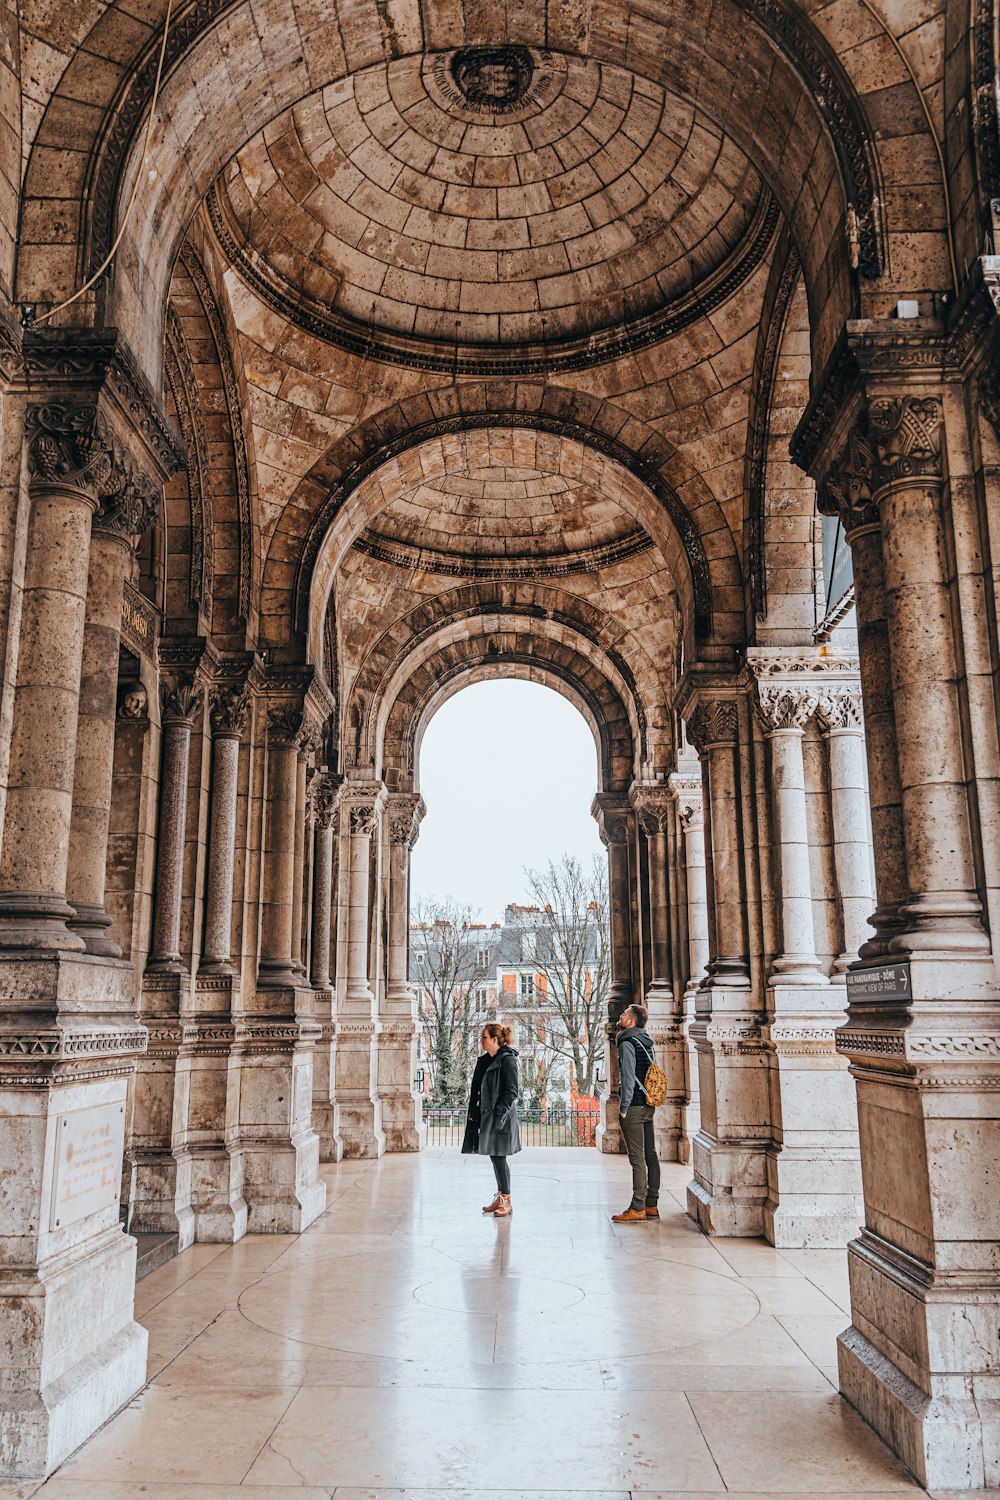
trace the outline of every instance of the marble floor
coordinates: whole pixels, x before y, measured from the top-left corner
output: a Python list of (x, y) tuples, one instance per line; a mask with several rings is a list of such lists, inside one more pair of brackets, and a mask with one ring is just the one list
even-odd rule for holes
[(841, 1252), (778, 1252), (759, 1241), (708, 1241), (683, 1213), (686, 1168), (666, 1167), (660, 1223), (612, 1227), (609, 1214), (628, 1203), (628, 1163), (587, 1150), (537, 1149), (514, 1161), (514, 1216), (499, 1223), (479, 1212), (492, 1195), (490, 1163), (443, 1150), (326, 1167), (329, 1210), (302, 1236), (254, 1236), (231, 1248), (198, 1245), (139, 1283), (136, 1312), (150, 1333), (148, 1387), (44, 1484), (0, 1485), (5, 1500), (352, 1500), (610, 1500), (719, 1494), (853, 1500), (924, 1493), (834, 1389), (835, 1335), (848, 1323), (845, 1257)]

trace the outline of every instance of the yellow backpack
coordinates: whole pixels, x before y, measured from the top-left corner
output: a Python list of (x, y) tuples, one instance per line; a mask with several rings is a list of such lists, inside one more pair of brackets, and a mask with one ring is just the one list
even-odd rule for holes
[(640, 1083), (648, 1104), (654, 1107), (663, 1104), (666, 1099), (668, 1091), (668, 1081), (666, 1075), (654, 1060), (650, 1060), (644, 1079)]

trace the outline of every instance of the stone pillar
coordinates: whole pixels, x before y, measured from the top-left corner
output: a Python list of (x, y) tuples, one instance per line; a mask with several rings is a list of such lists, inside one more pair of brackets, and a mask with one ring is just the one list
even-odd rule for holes
[(657, 1110), (655, 1118), (658, 1153), (663, 1160), (681, 1161), (684, 1111), (687, 1102), (685, 1040), (683, 1016), (676, 1006), (671, 971), (667, 830), (675, 814), (674, 799), (667, 785), (634, 783), (628, 799), (635, 812), (647, 843), (649, 880), (651, 975), (644, 999), (649, 1013), (647, 1024), (657, 1053), (657, 1060), (667, 1076), (669, 1087), (667, 1099)]
[[(863, 385), (852, 401), (846, 445), (838, 452), (829, 437), (810, 461), (820, 480), (823, 509), (841, 512), (854, 549), (859, 619), (867, 613), (875, 568), (858, 573), (858, 536), (881, 537), (891, 688), (888, 704), (874, 696), (867, 641), (861, 640), (861, 669), (873, 810), (876, 881), (881, 909), (887, 887), (904, 887), (880, 952), (868, 947), (848, 974), (849, 1018), (837, 1038), (856, 1078), (865, 1202), (865, 1227), (849, 1249), (852, 1325), (839, 1339), (840, 1389), (928, 1489), (976, 1489), (1000, 1484), (997, 1448), (1000, 1199), (990, 1186), (1000, 1180), (1000, 1093), (997, 1088), (1000, 1024), (995, 964), (980, 917), (967, 780), (976, 761), (958, 695), (963, 666), (954, 633), (962, 603), (954, 584), (941, 400), (883, 358), (874, 376), (867, 373), (867, 349), (858, 347)], [(894, 715), (898, 781), (901, 790), (903, 870), (898, 843), (886, 833), (873, 801), (886, 745), (877, 735), (876, 715)], [(963, 463), (966, 436), (957, 404), (956, 462)]]
[(415, 1088), (418, 1040), (418, 996), (409, 981), (409, 900), (410, 855), (425, 808), (422, 798), (410, 793), (388, 793), (382, 819), (384, 856), (388, 865), (388, 918), (387, 979), (378, 1040), (377, 1087), (387, 1151), (414, 1151), (422, 1148), (426, 1138), (421, 1099)]
[(675, 771), (670, 778), (671, 790), (675, 798), (683, 842), (684, 895), (687, 915), (687, 974), (683, 1000), (683, 1022), (685, 1034), (685, 1055), (687, 1099), (684, 1112), (685, 1160), (691, 1160), (692, 1142), (700, 1127), (700, 1095), (698, 1055), (690, 1030), (695, 1018), (697, 992), (704, 978), (709, 960), (708, 907), (705, 868), (704, 808), (701, 777)]
[(808, 823), (802, 742), (805, 726), (817, 711), (824, 669), (837, 670), (835, 661), (813, 660), (811, 654), (775, 656), (764, 650), (747, 654), (756, 681), (757, 711), (768, 745), (782, 950), (772, 959), (767, 988), (767, 1039), (772, 1077), (773, 1147), (769, 1162), (769, 1194), (765, 1214), (766, 1236), (778, 1247), (834, 1248), (847, 1244), (863, 1217), (854, 1086), (835, 1048), (835, 1028), (844, 1021), (843, 990), (822, 974), (815, 950)]
[(606, 1090), (601, 1100), (601, 1119), (597, 1132), (597, 1146), (605, 1153), (621, 1153), (624, 1149), (620, 1126), (620, 1100), (617, 1043), (617, 1021), (633, 999), (631, 912), (632, 903), (629, 843), (632, 819), (625, 798), (614, 793), (599, 793), (594, 800), (592, 812), (597, 821), (601, 839), (607, 849), (609, 870), (610, 980), (608, 999), (608, 1017), (605, 1027), (604, 1071)]
[(200, 705), (200, 696), (191, 677), (169, 673), (161, 678), (161, 715), (162, 737), (159, 822), (157, 832), (157, 853), (153, 932), (148, 967), (152, 972), (180, 972), (183, 968), (180, 946), (181, 911), (191, 733)]
[(82, 952), (84, 939), (66, 925), (75, 913), (66, 899), (92, 517), (99, 504), (121, 494), (136, 476), (91, 398), (70, 397), (27, 407), (25, 426), (29, 511), (19, 645), (5, 669), (16, 675), (0, 885), (0, 1110), (7, 1167), (0, 1194), (0, 1478), (40, 1479), (50, 1472), (144, 1385), (147, 1334), (133, 1319), (135, 1247), (120, 1225), (119, 1205), (128, 1081), (147, 1034), (135, 1021), (132, 967), (124, 961)]
[(105, 912), (105, 885), (111, 807), (123, 595), (135, 536), (153, 522), (159, 502), (158, 491), (134, 480), (124, 485), (118, 494), (105, 496), (92, 524), (89, 566), (67, 879), (68, 898), (75, 912), (68, 925), (84, 939), (88, 953), (119, 958), (122, 949), (106, 933), (113, 919)]
[(245, 682), (216, 681), (209, 692), (209, 708), (212, 737), (212, 766), (204, 929), (201, 960), (195, 982), (194, 1038), (189, 1061), (189, 1093), (185, 1140), (192, 1171), (191, 1199), (197, 1241), (233, 1244), (247, 1232), (248, 1210), (243, 1191), (243, 1162), (235, 1125), (239, 1096), (239, 1067), (233, 1056), (235, 1033), (233, 1014), (239, 1003), (240, 984), (231, 953), (240, 751), (250, 706)]
[(181, 1251), (193, 1243), (195, 1228), (192, 1200), (193, 1183), (191, 1158), (181, 1146), (189, 1113), (189, 1058), (196, 1035), (190, 1014), (185, 1014), (191, 978), (180, 951), (180, 936), (191, 734), (203, 694), (191, 672), (162, 672), (160, 690), (162, 735), (159, 814), (152, 947), (143, 981), (139, 1015), (150, 1033), (148, 1050), (137, 1066), (134, 1090), (133, 1126), (129, 1151), (132, 1167), (131, 1227), (134, 1231), (176, 1234)]
[(334, 1121), (334, 998), (331, 977), (331, 917), (335, 896), (333, 879), (335, 838), (337, 778), (331, 772), (321, 772), (314, 793), (315, 816), (312, 948), (311, 978), (314, 992), (313, 1003), (314, 1017), (320, 1029), (313, 1063), (313, 1127), (319, 1137), (320, 1161), (339, 1160)]
[(693, 1180), (688, 1189), (688, 1211), (707, 1232), (724, 1236), (754, 1236), (764, 1233), (764, 1207), (767, 1197), (767, 1156), (771, 1141), (767, 1064), (759, 1010), (755, 1007), (750, 982), (742, 847), (739, 765), (740, 707), (732, 689), (713, 691), (699, 688), (687, 721), (688, 738), (702, 759), (710, 845), (710, 928), (713, 944), (706, 978), (696, 994), (696, 1012), (688, 1031), (698, 1054), (701, 1123), (692, 1146)]
[(338, 975), (335, 1050), (335, 1133), (341, 1143), (344, 1157), (378, 1157), (384, 1152), (386, 1145), (376, 1084), (378, 1026), (375, 1013), (375, 1000), (368, 971), (369, 941), (369, 886), (372, 839), (377, 829), (385, 794), (381, 783), (351, 783), (344, 783), (339, 793), (341, 853), (339, 862), (342, 891), (341, 909), (346, 931), (342, 948), (346, 958), (343, 976)]
[(820, 697), (819, 714), (827, 749), (834, 844), (834, 857), (843, 946), (835, 965), (835, 973), (843, 974), (856, 959), (869, 936), (868, 920), (874, 906), (870, 828), (865, 771), (865, 747), (860, 690), (833, 688)]
[(275, 700), (267, 710), (266, 806), (260, 953), (255, 994), (244, 998), (237, 1018), (233, 1056), (240, 1070), (238, 1127), (249, 1232), (297, 1233), (306, 1228), (325, 1208), (326, 1189), (319, 1177), (319, 1140), (312, 1128), (313, 1057), (320, 1030), (312, 1016), (312, 990), (303, 984), (293, 958), (293, 885), (300, 875), (294, 864), (299, 750), (302, 743), (304, 711), (301, 701)]
[(309, 817), (308, 766), (313, 747), (312, 741), (306, 736), (298, 745), (296, 763), (296, 787), (294, 824), (291, 949), (293, 967), (300, 982), (307, 976), (303, 959), (304, 918), (306, 873), (306, 853)]

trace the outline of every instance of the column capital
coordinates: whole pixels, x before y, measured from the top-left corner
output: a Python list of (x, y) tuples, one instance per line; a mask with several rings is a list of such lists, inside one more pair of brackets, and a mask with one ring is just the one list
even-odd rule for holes
[(29, 488), (34, 492), (56, 488), (77, 491), (87, 496), (96, 510), (104, 496), (117, 493), (125, 482), (124, 455), (113, 437), (106, 421), (93, 401), (68, 399), (28, 405), (25, 415), (25, 432)]
[(880, 500), (893, 491), (916, 484), (943, 483), (942, 404), (937, 396), (919, 392), (898, 394), (875, 394), (862, 400), (843, 445), (828, 466), (816, 492), (820, 513), (839, 517), (849, 538), (858, 531), (879, 525)]
[(267, 739), (268, 745), (296, 749), (300, 747), (303, 730), (304, 710), (302, 704), (286, 701), (268, 704), (266, 715)]
[(161, 722), (164, 726), (168, 724), (191, 727), (200, 706), (200, 695), (194, 675), (174, 670), (161, 673), (160, 687)]
[(628, 801), (638, 818), (644, 833), (650, 837), (664, 834), (675, 812), (676, 800), (667, 784), (634, 782), (629, 790)]
[(388, 825), (390, 844), (394, 846), (412, 848), (416, 843), (419, 827), (427, 808), (419, 794), (404, 792), (388, 792), (386, 798), (385, 805)]
[(599, 835), (603, 844), (608, 847), (627, 844), (629, 836), (631, 821), (630, 809), (624, 795), (619, 793), (598, 793), (593, 800), (591, 811), (598, 825)]
[(241, 739), (245, 731), (249, 714), (250, 702), (249, 692), (246, 683), (216, 683), (209, 688), (209, 711), (213, 737)]
[(672, 772), (668, 784), (675, 803), (682, 828), (686, 831), (704, 829), (704, 794), (701, 776), (688, 775), (683, 772)]
[(371, 836), (387, 794), (382, 782), (362, 783), (343, 782), (337, 792), (337, 808), (341, 821), (341, 828), (356, 836)]
[(789, 731), (801, 732), (818, 707), (818, 696), (813, 685), (797, 684), (765, 683), (757, 681), (757, 693), (756, 712), (766, 735)]
[(842, 684), (821, 689), (817, 707), (817, 719), (824, 734), (841, 731), (859, 733), (863, 731), (864, 724), (861, 686), (859, 681), (852, 685)]
[(319, 826), (324, 829), (333, 829), (338, 813), (337, 797), (341, 779), (337, 774), (329, 771), (319, 771), (312, 784), (316, 818)]
[(737, 742), (739, 729), (739, 713), (736, 695), (732, 697), (699, 697), (690, 715), (685, 721), (688, 740), (699, 756), (704, 756), (711, 748), (722, 745), (733, 745)]

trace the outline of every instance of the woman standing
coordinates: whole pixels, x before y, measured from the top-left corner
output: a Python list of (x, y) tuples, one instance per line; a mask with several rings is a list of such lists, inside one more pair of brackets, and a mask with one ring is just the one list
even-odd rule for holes
[(521, 1150), (516, 1102), (519, 1094), (518, 1053), (512, 1046), (512, 1027), (498, 1023), (487, 1023), (480, 1038), (484, 1054), (478, 1059), (472, 1081), (466, 1129), (462, 1147), (463, 1154), (490, 1155), (493, 1164), (497, 1186), (496, 1198), (482, 1210), (497, 1217), (509, 1216), (512, 1212), (510, 1175), (508, 1157)]

